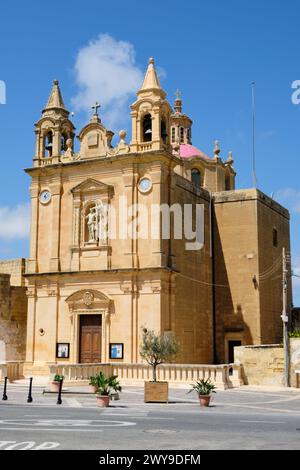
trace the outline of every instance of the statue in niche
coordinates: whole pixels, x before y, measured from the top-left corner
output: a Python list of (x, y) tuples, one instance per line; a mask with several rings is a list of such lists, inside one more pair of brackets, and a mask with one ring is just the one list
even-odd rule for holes
[(92, 207), (86, 217), (89, 235), (89, 243), (97, 242), (97, 230), (98, 232), (97, 225), (97, 221), (96, 208), (94, 207)]
[(89, 212), (86, 217), (89, 235), (88, 243), (105, 242), (107, 237), (106, 228), (107, 223), (107, 219), (106, 208), (102, 202), (103, 201), (99, 201), (94, 207), (91, 207)]

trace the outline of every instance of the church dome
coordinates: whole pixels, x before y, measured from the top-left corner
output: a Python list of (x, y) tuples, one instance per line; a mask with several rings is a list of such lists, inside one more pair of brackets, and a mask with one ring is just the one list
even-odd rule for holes
[(190, 144), (180, 144), (180, 157), (182, 158), (201, 157), (201, 158), (206, 160), (210, 160), (210, 158), (204, 153), (192, 145)]

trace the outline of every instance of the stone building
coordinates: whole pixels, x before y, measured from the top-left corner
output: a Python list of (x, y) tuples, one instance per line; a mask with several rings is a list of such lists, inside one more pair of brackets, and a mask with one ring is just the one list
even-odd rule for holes
[(24, 274), (25, 272), (25, 258), (18, 260), (9, 260), (0, 262), (0, 362), (13, 361), (24, 361), (26, 352), (26, 334), (27, 312), (27, 300)]
[(258, 190), (236, 190), (232, 153), (223, 161), (217, 141), (211, 158), (192, 145), (192, 119), (183, 113), (181, 97), (177, 94), (173, 110), (155, 72), (154, 59), (150, 59), (143, 83), (131, 108), (132, 130), (131, 143), (126, 143), (126, 131), (120, 131), (118, 145), (112, 146), (113, 132), (106, 129), (99, 116), (97, 102), (91, 120), (78, 134), (80, 151), (74, 152), (75, 130), (63, 101), (58, 82), (54, 81), (48, 102), (35, 126), (36, 148), (32, 166), (26, 170), (31, 179), (31, 217), (30, 252), (25, 275), (28, 299), (25, 373), (47, 373), (49, 364), (57, 363), (140, 362), (139, 345), (142, 326), (162, 332), (173, 331), (180, 344), (179, 363), (207, 363), (231, 361), (234, 345), (272, 343), (280, 340), (282, 306), (280, 268), (282, 246), (290, 251), (289, 218), (288, 211)]

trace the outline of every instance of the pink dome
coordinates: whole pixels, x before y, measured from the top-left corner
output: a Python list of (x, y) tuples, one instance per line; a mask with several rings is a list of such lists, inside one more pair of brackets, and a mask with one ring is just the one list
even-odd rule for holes
[(210, 158), (205, 154), (201, 151), (192, 145), (188, 144), (180, 144), (180, 156), (181, 158), (185, 158), (196, 157), (194, 156), (200, 157), (206, 160), (210, 160)]

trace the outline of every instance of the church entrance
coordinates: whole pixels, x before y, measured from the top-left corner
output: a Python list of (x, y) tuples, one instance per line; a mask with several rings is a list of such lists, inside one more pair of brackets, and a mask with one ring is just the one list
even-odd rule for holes
[(79, 361), (81, 363), (101, 363), (101, 348), (102, 326), (102, 315), (80, 315), (80, 338)]

